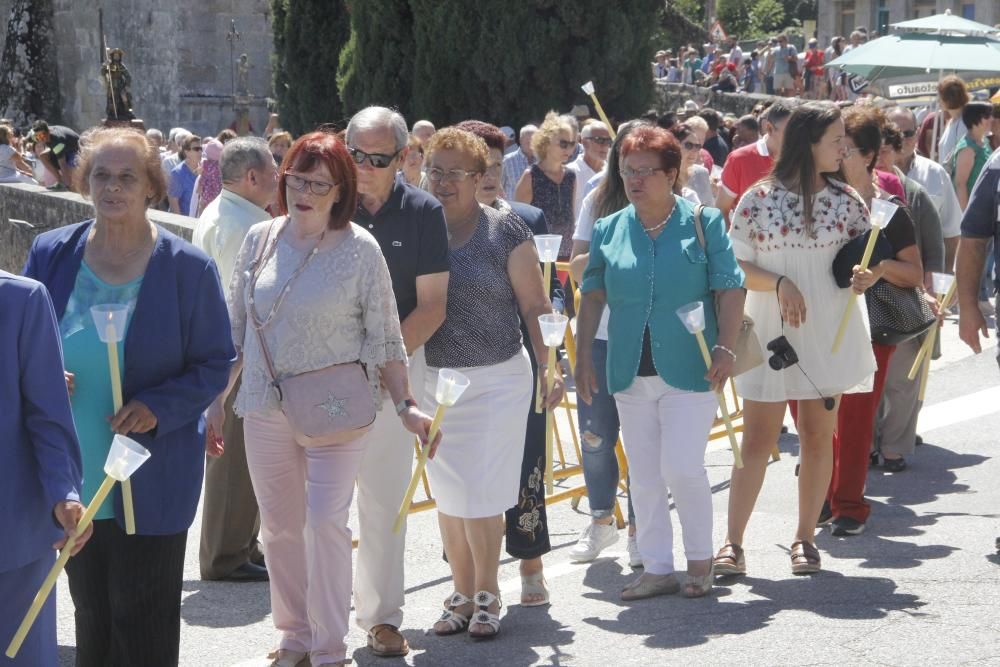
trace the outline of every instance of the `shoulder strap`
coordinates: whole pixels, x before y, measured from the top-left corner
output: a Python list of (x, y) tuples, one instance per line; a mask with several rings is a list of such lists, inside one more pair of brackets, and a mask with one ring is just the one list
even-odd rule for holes
[(703, 229), (701, 221), (702, 210), (706, 207), (700, 204), (696, 207), (694, 218), (694, 222), (695, 230), (699, 245), (700, 245), (703, 250), (706, 248), (706, 243)]
[[(280, 388), (278, 384), (276, 374), (271, 356), (263, 334), (263, 327), (259, 325), (252, 304), (248, 310), (248, 319), (257, 336), (268, 372), (271, 378), (271, 384), (278, 390), (280, 399)], [(255, 288), (257, 278), (261, 270), (261, 262), (275, 225), (274, 219), (263, 234), (263, 239), (259, 244), (253, 264), (251, 268), (252, 279), (247, 285), (251, 293)]]

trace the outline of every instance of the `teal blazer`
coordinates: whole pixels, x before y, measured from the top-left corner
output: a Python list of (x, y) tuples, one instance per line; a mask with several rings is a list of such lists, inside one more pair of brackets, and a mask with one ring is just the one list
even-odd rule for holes
[(721, 212), (713, 208), (703, 208), (701, 220), (706, 242), (706, 250), (699, 245), (694, 225), (695, 204), (678, 197), (669, 221), (656, 239), (652, 241), (643, 228), (632, 205), (597, 222), (592, 235), (589, 259), (580, 289), (584, 293), (603, 289), (610, 309), (607, 366), (608, 389), (612, 393), (624, 391), (632, 384), (639, 367), (645, 328), (649, 326), (654, 365), (663, 381), (678, 389), (702, 392), (710, 390), (705, 378), (706, 368), (695, 337), (687, 331), (675, 312), (677, 308), (695, 301), (703, 301), (706, 319), (705, 337), (709, 347), (715, 344), (718, 327), (715, 313), (713, 291), (744, 287), (744, 275), (736, 260)]

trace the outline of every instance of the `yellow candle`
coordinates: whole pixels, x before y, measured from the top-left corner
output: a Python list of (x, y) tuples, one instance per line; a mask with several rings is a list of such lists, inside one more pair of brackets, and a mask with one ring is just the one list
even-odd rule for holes
[[(735, 431), (732, 425), (728, 409), (723, 391), (720, 389), (715, 392), (723, 417), (734, 458), (734, 463), (736, 468), (743, 468), (743, 462), (739, 445), (736, 438)], [(702, 332), (698, 331), (695, 335), (707, 369), (711, 368), (712, 362), (711, 355)]]
[(393, 532), (398, 533), (404, 524), (410, 508), (412, 500), (427, 463), (431, 445), (437, 435), (446, 409), (445, 405), (439, 404), (436, 410), (434, 418), (428, 434), (428, 444), (422, 446), (418, 458), (417, 465), (414, 471), (401, 504), (400, 509), (393, 527)]
[[(835, 337), (832, 349), (832, 353), (836, 353), (838, 350), (855, 306), (857, 295), (852, 292), (849, 299)], [(860, 265), (862, 270), (867, 270), (875, 245), (881, 227), (873, 224)]]
[[(535, 410), (536, 414), (541, 414), (543, 411), (542, 384), (543, 379), (539, 376), (536, 386), (536, 393)], [(548, 293), (550, 289), (551, 284), (552, 266), (552, 262), (545, 262), (543, 272), (543, 283), (545, 292)]]
[[(545, 473), (546, 491), (548, 495), (553, 494), (554, 490), (553, 447), (554, 427), (554, 412), (555, 407), (553, 406), (546, 411), (546, 456)], [(556, 347), (550, 345), (549, 349), (547, 375), (547, 385), (549, 394), (553, 390), (555, 379), (556, 353)]]
[[(115, 415), (122, 409), (123, 402), (119, 359), (115, 332), (113, 324), (109, 323), (106, 329), (110, 377), (111, 381), (114, 407)], [(136, 533), (133, 499), (130, 479), (126, 479), (122, 484), (122, 492), (126, 534), (132, 535)]]
[[(928, 366), (938, 331), (939, 326), (936, 322), (921, 346), (908, 374), (908, 380), (915, 380), (920, 369), (922, 363), (926, 359)], [(939, 297), (938, 306), (943, 311), (951, 301), (954, 296), (957, 286), (957, 281), (953, 281), (943, 298)], [(926, 380), (922, 380), (922, 385), (926, 385)]]
[(6, 657), (14, 659), (38, 615), (57, 579), (70, 557), (77, 540), (77, 536), (83, 533), (91, 523), (95, 514), (106, 498), (115, 482), (111, 476), (107, 475), (78, 523), (76, 533), (68, 539), (57, 560), (47, 575), (19, 627), (6, 650)]

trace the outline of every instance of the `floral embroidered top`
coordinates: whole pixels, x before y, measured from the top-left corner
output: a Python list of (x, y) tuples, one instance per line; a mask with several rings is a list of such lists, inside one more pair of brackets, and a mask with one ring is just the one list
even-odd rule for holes
[[(388, 268), (378, 243), (369, 232), (351, 222), (348, 236), (338, 245), (322, 250), (314, 256), (293, 283), (273, 318), (263, 331), (279, 379), (341, 363), (361, 361), (366, 367), (373, 398), (377, 407), (382, 405), (379, 369), (390, 361), (407, 359)], [(272, 223), (268, 221), (253, 226), (248, 233), (238, 256), (229, 293), (229, 307), (234, 345), (243, 352), (244, 367), (241, 388), (233, 409), (241, 416), (257, 409), (279, 408), (256, 332), (248, 322), (248, 304), (251, 267)], [(279, 293), (301, 264), (305, 254), (289, 245), (281, 234), (273, 253), (262, 268), (253, 297), (260, 317), (266, 317)]]
[[(799, 327), (784, 326), (774, 290), (748, 292), (745, 311), (754, 320), (756, 332), (762, 347), (779, 336), (785, 335), (798, 354), (801, 367), (816, 385), (814, 389), (797, 367), (774, 372), (766, 363), (736, 378), (737, 389), (744, 398), (761, 401), (812, 399), (846, 392), (870, 390), (872, 375), (875, 369), (863, 300), (851, 299), (852, 290), (839, 288), (835, 281), (832, 267), (835, 256), (844, 245), (870, 228), (867, 208), (855, 190), (842, 182), (829, 178), (827, 186), (814, 195), (811, 227), (803, 221), (802, 197), (777, 183), (765, 181), (758, 182), (747, 191), (733, 210), (730, 233), (736, 258), (792, 280), (805, 298), (807, 312), (806, 321)], [(854, 310), (844, 339), (836, 354), (832, 353), (833, 340), (843, 313), (849, 305)]]

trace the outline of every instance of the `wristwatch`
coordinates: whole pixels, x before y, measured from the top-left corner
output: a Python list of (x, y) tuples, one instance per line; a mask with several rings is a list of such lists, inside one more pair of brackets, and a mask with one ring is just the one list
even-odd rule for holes
[(401, 415), (407, 408), (412, 407), (417, 407), (418, 405), (416, 401), (413, 398), (409, 397), (395, 404), (396, 411), (397, 415)]

